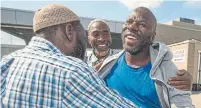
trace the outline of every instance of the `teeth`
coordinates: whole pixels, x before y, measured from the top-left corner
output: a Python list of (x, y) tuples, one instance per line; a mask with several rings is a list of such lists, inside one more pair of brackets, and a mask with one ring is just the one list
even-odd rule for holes
[(127, 38), (131, 39), (135, 39), (136, 41), (136, 38), (132, 36), (127, 36)]
[(104, 44), (103, 45), (99, 45), (97, 46), (103, 47), (107, 45)]

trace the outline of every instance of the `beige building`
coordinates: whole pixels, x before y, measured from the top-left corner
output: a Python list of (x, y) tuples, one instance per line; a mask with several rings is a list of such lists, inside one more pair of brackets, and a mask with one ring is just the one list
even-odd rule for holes
[(169, 47), (173, 53), (173, 57), (172, 61), (175, 63), (179, 70), (180, 69), (184, 69), (191, 73), (191, 74), (193, 77), (193, 88), (194, 90), (199, 89), (201, 89), (200, 87), (201, 85), (201, 42), (193, 39), (191, 40), (189, 40), (173, 44), (169, 45)]
[(173, 53), (173, 61), (179, 69), (184, 69), (191, 73), (193, 77), (193, 90), (197, 90), (200, 89), (201, 91), (201, 56), (201, 26), (195, 24), (194, 20), (184, 18), (180, 18), (175, 21), (171, 21), (166, 24), (158, 24), (157, 30), (156, 34), (157, 32), (156, 40), (162, 41), (167, 44)]
[(176, 43), (188, 40), (193, 39), (200, 41), (201, 41), (201, 25), (196, 25), (194, 21), (194, 20), (184, 18), (180, 18), (175, 21), (171, 21), (166, 24), (158, 24), (157, 27), (156, 36), (156, 40), (162, 41), (168, 45), (175, 43)]

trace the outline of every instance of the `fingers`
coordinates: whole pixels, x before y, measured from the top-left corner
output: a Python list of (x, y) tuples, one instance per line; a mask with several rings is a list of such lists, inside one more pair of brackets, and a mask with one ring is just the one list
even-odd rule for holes
[(183, 70), (179, 70), (177, 73), (178, 76), (182, 76), (186, 74), (188, 72), (186, 70), (182, 69)]
[(191, 90), (192, 86), (191, 81), (189, 80), (181, 80), (176, 77), (173, 77), (175, 78), (171, 78), (174, 80), (170, 80), (169, 79), (168, 84), (180, 90)]
[(188, 76), (178, 76), (176, 77), (172, 77), (167, 80), (171, 81), (185, 81), (189, 80)]
[(181, 70), (183, 71), (178, 71), (177, 73), (177, 77), (173, 77), (169, 78), (169, 81), (174, 80), (172, 81), (176, 80), (174, 81), (179, 80), (183, 80), (188, 81), (192, 80), (192, 75), (186, 71), (184, 70), (185, 71)]
[(177, 77), (172, 77), (168, 79), (168, 84), (180, 90), (191, 90), (192, 86), (191, 82), (192, 84), (192, 75), (185, 70), (183, 68), (181, 71), (180, 69), (177, 73)]
[(177, 89), (187, 91), (191, 89), (186, 85), (181, 85), (179, 86), (173, 86)]
[(188, 85), (190, 83), (187, 81), (169, 81), (168, 83), (173, 86), (182, 85)]

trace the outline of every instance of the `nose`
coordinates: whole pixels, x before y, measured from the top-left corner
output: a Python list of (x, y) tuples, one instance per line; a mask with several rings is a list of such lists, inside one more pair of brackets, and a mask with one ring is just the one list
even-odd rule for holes
[(103, 33), (100, 33), (100, 34), (97, 39), (99, 41), (105, 41), (105, 37)]
[(129, 24), (127, 28), (130, 29), (128, 30), (133, 32), (134, 31), (135, 32), (139, 30), (138, 24), (135, 22), (131, 23), (133, 24)]
[(97, 41), (102, 42), (106, 41), (105, 40), (101, 34), (98, 39), (97, 40)]

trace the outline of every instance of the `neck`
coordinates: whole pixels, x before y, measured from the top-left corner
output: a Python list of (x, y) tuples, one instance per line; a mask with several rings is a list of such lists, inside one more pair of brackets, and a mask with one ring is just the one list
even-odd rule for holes
[(53, 38), (52, 40), (52, 36), (49, 35), (49, 36), (44, 33), (39, 33), (41, 34), (37, 34), (36, 36), (47, 40), (53, 43), (54, 43)]
[(42, 33), (38, 34), (36, 34), (36, 37), (44, 38), (45, 40), (46, 36)]
[(135, 55), (133, 55), (128, 52), (126, 52), (126, 61), (127, 65), (131, 65), (129, 66), (136, 68), (146, 65), (149, 61), (150, 62), (149, 52), (148, 48), (147, 50), (143, 50), (145, 51), (139, 53)]

